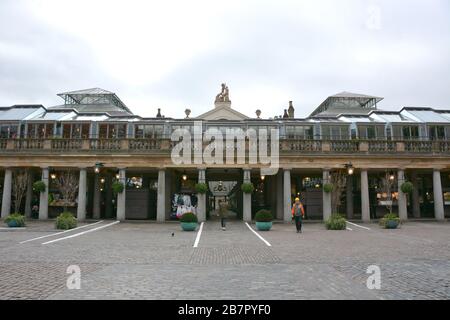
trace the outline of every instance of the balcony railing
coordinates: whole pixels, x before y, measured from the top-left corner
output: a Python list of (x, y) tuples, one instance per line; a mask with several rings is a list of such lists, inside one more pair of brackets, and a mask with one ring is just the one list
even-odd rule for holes
[[(419, 154), (423, 155), (430, 154), (450, 154), (450, 140), (434, 141), (408, 140), (315, 140), (290, 139), (281, 139), (279, 144), (280, 146), (280, 153), (309, 154), (350, 154), (354, 155), (373, 154)], [(176, 143), (172, 142), (167, 139), (66, 139), (56, 138), (54, 139), (0, 139), (0, 149), (1, 153), (13, 153), (17, 152), (26, 153), (67, 153), (74, 152), (81, 153), (86, 152), (97, 153), (95, 152), (103, 153), (107, 152), (114, 153), (169, 153)], [(249, 150), (248, 140), (246, 142), (246, 150)], [(270, 153), (270, 141), (267, 148)], [(208, 143), (202, 143), (203, 149)], [(194, 150), (194, 143), (192, 147)]]

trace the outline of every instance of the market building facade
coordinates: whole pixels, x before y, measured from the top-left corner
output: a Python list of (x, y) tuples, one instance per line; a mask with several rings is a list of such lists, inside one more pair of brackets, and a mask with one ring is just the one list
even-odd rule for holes
[[(259, 209), (269, 209), (279, 221), (290, 221), (290, 207), (294, 197), (299, 197), (305, 205), (307, 219), (322, 220), (338, 212), (350, 219), (367, 221), (380, 218), (390, 209), (404, 220), (426, 218), (443, 220), (450, 215), (450, 111), (421, 107), (405, 107), (398, 111), (379, 110), (377, 104), (383, 98), (345, 92), (328, 97), (306, 118), (296, 118), (292, 101), (280, 116), (263, 118), (259, 109), (253, 118), (232, 109), (228, 88), (224, 83), (211, 111), (191, 118), (191, 110), (185, 109), (185, 117), (177, 119), (164, 117), (159, 109), (155, 118), (145, 118), (134, 114), (114, 93), (98, 88), (61, 93), (62, 105), (51, 107), (39, 105), (17, 105), (0, 108), (0, 166), (1, 218), (5, 217), (16, 209), (27, 216), (42, 219), (54, 218), (64, 210), (70, 210), (80, 219), (154, 220), (161, 222), (173, 219), (185, 212), (194, 211), (201, 221), (212, 218), (220, 200), (227, 199), (236, 218), (250, 221)], [(268, 152), (277, 151), (277, 170), (272, 174), (264, 174), (267, 163), (250, 161), (251, 139), (247, 136), (231, 145), (223, 142), (223, 148), (233, 154), (231, 162), (229, 158), (213, 163), (198, 162), (193, 159), (196, 152), (204, 153), (212, 139), (203, 139), (212, 129), (225, 135), (230, 129), (248, 132), (277, 131), (277, 137), (267, 136), (267, 141), (257, 136), (256, 150), (267, 144)], [(189, 139), (202, 138), (200, 146), (192, 141), (192, 161), (180, 164), (173, 160), (173, 151), (180, 141), (174, 141), (172, 133), (177, 130), (190, 133)], [(76, 198), (68, 204), (58, 185), (69, 173), (76, 176)], [(15, 207), (15, 175), (20, 171), (28, 175), (25, 200)], [(252, 183), (255, 191), (245, 194), (241, 189), (242, 183)], [(205, 183), (209, 187), (207, 193), (197, 193), (196, 183)], [(35, 181), (42, 181), (47, 187), (41, 192), (32, 189)], [(113, 190), (114, 181), (122, 183), (125, 189), (119, 193)], [(237, 143), (243, 143), (245, 154), (239, 158)], [(404, 182), (411, 182), (413, 187), (408, 193), (403, 189)], [(332, 185), (334, 192), (326, 189), (324, 185)]]

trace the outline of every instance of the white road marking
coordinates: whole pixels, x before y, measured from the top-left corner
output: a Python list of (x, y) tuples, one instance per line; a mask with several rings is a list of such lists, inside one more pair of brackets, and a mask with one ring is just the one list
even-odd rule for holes
[(370, 228), (359, 225), (348, 221), (345, 221), (348, 223), (355, 226), (368, 230), (372, 230)]
[(246, 222), (245, 223), (250, 230), (264, 242), (267, 246), (271, 246), (271, 244), (260, 235)]
[(121, 221), (116, 221), (111, 223), (95, 228), (85, 231), (81, 232), (71, 235), (61, 238), (56, 239), (42, 243), (44, 245), (72, 238), (86, 234), (92, 232), (108, 227), (116, 224), (120, 222)]
[(198, 243), (199, 243), (203, 227), (204, 223), (205, 222), (201, 222), (199, 229), (199, 231), (197, 233), (196, 239), (193, 247), (195, 248), (198, 247)]
[(82, 226), (71, 229), (70, 229), (64, 231), (51, 234), (38, 237), (27, 240), (20, 242), (20, 244), (37, 240), (42, 239), (44, 238), (58, 235), (73, 231), (79, 229), (85, 228), (86, 227), (95, 225), (99, 223), (103, 222), (103, 220), (88, 224)]
[(346, 227), (347, 230), (352, 231), (354, 230), (348, 227)]
[(26, 227), (0, 227), (0, 230), (9, 230), (7, 231), (22, 230), (28, 228)]

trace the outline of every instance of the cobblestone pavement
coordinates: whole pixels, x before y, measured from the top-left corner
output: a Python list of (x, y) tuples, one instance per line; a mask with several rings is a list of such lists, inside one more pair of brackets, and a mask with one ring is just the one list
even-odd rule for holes
[[(62, 234), (56, 234), (52, 222), (29, 222), (27, 228), (13, 231), (0, 228), (0, 299), (272, 299), (450, 299), (450, 223), (409, 222), (397, 230), (384, 230), (373, 224), (363, 224), (371, 230), (351, 226), (353, 231), (326, 231), (322, 223), (305, 223), (303, 234), (296, 234), (292, 224), (275, 224), (270, 232), (259, 232), (272, 246), (267, 246), (241, 221), (228, 222), (227, 231), (222, 231), (218, 222), (214, 221), (205, 223), (198, 247), (193, 247), (197, 232), (181, 232), (177, 223), (122, 223), (76, 237), (44, 245), (43, 242), (95, 228), (91, 226)], [(81, 267), (81, 290), (70, 290), (66, 288), (67, 267), (74, 264)], [(368, 265), (378, 265), (381, 270), (381, 290), (369, 290), (366, 286)], [(21, 241), (52, 234), (53, 236), (20, 244)], [(111, 221), (105, 221), (95, 226), (103, 226)]]

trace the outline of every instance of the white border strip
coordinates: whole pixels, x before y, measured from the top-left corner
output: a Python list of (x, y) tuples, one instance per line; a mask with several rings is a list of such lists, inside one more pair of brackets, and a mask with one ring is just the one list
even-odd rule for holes
[(73, 238), (78, 236), (92, 232), (108, 227), (116, 224), (120, 222), (121, 221), (116, 221), (102, 226), (78, 233), (68, 236), (61, 238), (56, 239), (42, 243), (44, 245), (67, 239)]
[(370, 228), (359, 225), (348, 221), (345, 221), (348, 223), (355, 226), (368, 230), (372, 230)]
[(201, 222), (198, 233), (197, 234), (195, 242), (193, 246), (194, 248), (198, 247), (198, 246), (200, 239), (204, 223), (205, 222)]
[(271, 246), (271, 244), (260, 235), (246, 222), (245, 223), (250, 230), (264, 242), (267, 246)]
[(346, 227), (346, 230), (352, 231), (354, 230), (348, 227)]
[(44, 238), (58, 235), (73, 231), (79, 229), (94, 225), (100, 223), (104, 221), (102, 220), (94, 223), (90, 223), (82, 226), (71, 229), (66, 230), (61, 232), (54, 233), (47, 235), (42, 236), (35, 238), (29, 239), (21, 242), (18, 244), (21, 244), (29, 242), (36, 240), (42, 239)]

